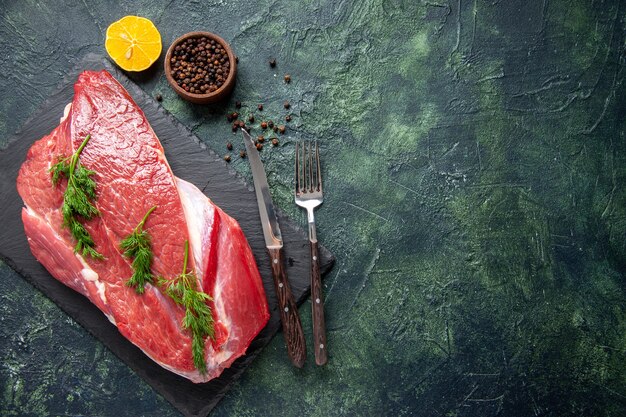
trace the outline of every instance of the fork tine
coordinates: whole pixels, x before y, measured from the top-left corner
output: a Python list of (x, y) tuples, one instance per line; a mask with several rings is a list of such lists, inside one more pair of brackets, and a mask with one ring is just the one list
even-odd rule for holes
[(313, 177), (313, 160), (312, 147), (312, 143), (310, 140), (308, 143), (308, 161), (309, 165), (308, 168), (309, 188), (308, 188), (310, 192), (314, 192)]
[(319, 145), (316, 139), (315, 144), (316, 168), (317, 174), (317, 188), (316, 186), (317, 191), (322, 192), (322, 185), (321, 168), (319, 152)]
[(299, 155), (299, 144), (300, 143), (296, 142), (295, 147), (295, 189), (296, 195), (297, 195), (301, 193), (300, 180), (300, 175), (299, 170), (300, 172)]
[(306, 169), (306, 162), (303, 157), (304, 147), (304, 143), (300, 142), (299, 145), (297, 157), (299, 165), (298, 177), (299, 191), (301, 193), (305, 192), (305, 187), (306, 187), (304, 174)]
[(302, 192), (306, 194), (309, 190), (307, 183), (308, 182), (307, 173), (306, 147), (306, 142), (303, 142), (302, 145)]
[(306, 179), (305, 175), (306, 169), (306, 162), (303, 156), (305, 150), (304, 145), (305, 144), (301, 143), (299, 149), (298, 158), (300, 166), (299, 167), (299, 189), (300, 193), (306, 192)]

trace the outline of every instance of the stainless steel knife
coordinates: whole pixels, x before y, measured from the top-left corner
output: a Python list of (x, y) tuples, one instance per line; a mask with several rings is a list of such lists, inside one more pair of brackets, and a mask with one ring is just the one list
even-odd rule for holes
[(277, 218), (272, 201), (266, 176), (258, 151), (251, 136), (242, 128), (245, 145), (250, 163), (260, 216), (267, 249), (270, 257), (275, 291), (277, 296), (283, 331), (289, 357), (296, 367), (301, 368), (304, 364), (306, 356), (306, 346), (301, 321), (293, 295), (291, 291), (285, 270), (282, 249), (283, 245), (282, 238)]

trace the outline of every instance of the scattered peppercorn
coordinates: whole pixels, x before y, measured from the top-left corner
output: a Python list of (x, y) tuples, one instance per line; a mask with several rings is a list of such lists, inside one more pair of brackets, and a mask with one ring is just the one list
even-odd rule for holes
[(159, 102), (161, 102), (163, 99), (162, 95), (159, 93), (157, 93), (155, 97), (155, 99)]
[(267, 123), (267, 124), (269, 128), (273, 128), (274, 126), (274, 124), (272, 120), (269, 120)]
[(238, 126), (235, 122), (232, 127), (232, 131), (235, 132), (237, 132), (238, 128)]
[(273, 130), (276, 134), (278, 131), (278, 126), (274, 126), (273, 129)]
[(233, 113), (229, 113), (226, 117), (228, 122), (229, 122), (229, 123), (233, 121), (232, 114)]
[(230, 162), (231, 160), (231, 159), (230, 155), (226, 155), (225, 154), (224, 159), (226, 162)]
[(257, 138), (257, 141), (261, 143), (262, 143), (266, 140), (265, 139), (263, 135), (259, 135)]
[(290, 107), (290, 103), (287, 101), (284, 102), (284, 107), (285, 109), (289, 109)]
[(239, 63), (239, 59), (238, 56), (235, 56), (235, 59), (236, 63)]
[(285, 118), (286, 122), (290, 122), (291, 121), (291, 117), (290, 115), (286, 115)]
[(279, 142), (280, 141), (276, 138), (272, 138), (271, 142), (272, 144), (272, 146), (278, 146)]
[(280, 134), (284, 134), (286, 131), (286, 127), (284, 125), (280, 125), (278, 128), (278, 129), (280, 133)]
[(206, 94), (214, 92), (223, 86), (230, 72), (231, 64), (223, 45), (212, 39), (203, 36), (184, 40), (175, 48), (170, 62), (171, 66), (170, 75), (183, 90), (195, 94)]
[(241, 103), (240, 101), (236, 101), (235, 106), (238, 110), (239, 109), (241, 108)]
[(261, 143), (257, 143), (256, 146), (257, 150), (260, 151), (263, 149), (263, 144)]
[(246, 152), (242, 150), (241, 150), (239, 154), (240, 158), (246, 158)]
[(263, 104), (259, 104), (258, 106), (258, 110), (261, 111), (263, 111)]
[(270, 67), (272, 68), (276, 67), (276, 59), (274, 58), (272, 58), (269, 62)]
[(260, 125), (262, 129), (267, 129), (268, 127), (268, 123), (264, 121), (263, 120)]
[(233, 148), (233, 147), (232, 143), (228, 142), (227, 142), (226, 146), (228, 150), (232, 150)]
[(231, 116), (232, 116), (233, 120), (234, 120), (238, 119), (239, 115), (237, 112), (233, 112)]
[(248, 119), (250, 123), (254, 123), (255, 119), (254, 115), (250, 114), (248, 118)]
[(291, 78), (289, 74), (286, 74), (284, 77), (284, 81), (287, 83), (290, 83), (291, 82)]

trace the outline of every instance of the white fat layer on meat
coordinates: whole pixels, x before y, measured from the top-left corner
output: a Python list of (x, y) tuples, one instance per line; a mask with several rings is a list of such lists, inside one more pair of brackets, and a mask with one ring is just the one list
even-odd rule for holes
[(205, 382), (213, 378), (213, 377), (204, 376), (199, 373), (200, 372), (196, 370), (189, 372), (183, 372), (178, 369), (158, 360), (150, 355), (144, 351), (145, 354), (158, 364), (171, 372), (184, 377), (190, 380), (195, 383)]
[[(29, 216), (36, 218), (42, 222), (50, 226), (50, 221), (48, 217), (40, 215), (39, 213), (34, 210), (27, 204), (24, 205)], [(85, 276), (83, 272), (86, 269), (91, 269), (87, 263), (86, 263), (81, 255), (75, 254), (76, 257), (80, 262), (83, 267), (83, 270), (81, 270), (81, 275), (88, 280)], [(63, 239), (51, 226), (50, 228), (54, 234), (55, 239), (60, 240), (58, 241), (63, 241)], [(98, 274), (92, 270), (93, 274), (95, 274), (97, 280)]]
[(72, 103), (70, 101), (65, 107), (63, 112), (63, 116), (60, 119), (60, 123), (61, 123), (68, 117), (71, 107)]
[[(99, 275), (87, 263), (81, 255), (75, 254), (76, 257), (80, 262), (83, 267), (80, 272), (80, 275), (87, 281), (93, 282), (96, 287), (99, 296), (105, 305), (108, 305), (105, 291), (106, 287), (104, 283), (99, 280)], [(50, 223), (44, 218), (43, 218), (35, 211), (27, 205), (25, 205), (29, 215), (38, 219), (45, 223)], [(111, 323), (116, 324), (114, 317), (105, 313), (105, 314)], [(64, 240), (52, 229), (57, 240), (62, 241)]]
[(224, 349), (213, 353), (215, 354), (211, 358), (215, 359), (210, 362), (217, 366), (231, 359), (233, 352), (226, 349)]
[(203, 252), (205, 245), (204, 240), (209, 238), (212, 228), (207, 225), (207, 219), (212, 219), (214, 215), (214, 207), (208, 203), (207, 197), (196, 187), (192, 184), (178, 178), (176, 178), (178, 191), (180, 196), (188, 228), (189, 239), (192, 252), (196, 266), (196, 272), (198, 279), (202, 282), (204, 273), (202, 261), (205, 255)]
[(96, 281), (99, 279), (99, 275), (94, 271), (80, 254), (76, 253), (75, 255), (76, 257), (80, 262), (83, 267), (81, 271), (81, 275), (88, 281)]
[[(220, 319), (220, 321), (227, 329), (231, 329), (232, 321), (230, 316), (226, 312), (224, 302), (224, 298), (221, 294), (223, 286), (223, 281), (219, 279), (219, 274), (215, 283), (213, 298), (214, 300), (214, 308), (216, 309), (217, 315)], [(233, 337), (232, 333), (229, 333), (229, 343)], [(219, 266), (217, 271), (219, 273)], [(220, 244), (224, 244), (221, 241)]]
[[(190, 242), (196, 263), (199, 272), (203, 257), (208, 255), (203, 252), (210, 238), (212, 230), (212, 222), (206, 220), (212, 220), (215, 215), (215, 208), (208, 199), (196, 186), (183, 180), (176, 178), (179, 193), (184, 210), (189, 232)], [(231, 359), (233, 352), (227, 349), (228, 345), (234, 341), (232, 333), (229, 332), (229, 338), (220, 351), (214, 351), (212, 345), (207, 344), (207, 366), (209, 370), (221, 368), (223, 363)], [(215, 312), (220, 321), (227, 329), (231, 329), (232, 321), (227, 314), (222, 293), (223, 284), (218, 274), (213, 291), (213, 297)], [(230, 242), (224, 240), (223, 236), (230, 234), (229, 230), (230, 224), (226, 222), (221, 224), (226, 228), (218, 238), (218, 245), (230, 245)], [(196, 372), (184, 374), (172, 369), (172, 371), (197, 382), (205, 379)]]
[(154, 361), (164, 368), (174, 373), (184, 377), (196, 383), (206, 382), (216, 377), (218, 372), (220, 373), (225, 369), (222, 364), (230, 359), (233, 353), (226, 350), (215, 352), (210, 345), (210, 343), (207, 343), (208, 346), (207, 351), (212, 352), (208, 356), (209, 361), (206, 363), (207, 367), (207, 373), (203, 376), (198, 370), (188, 371), (186, 372), (182, 371), (156, 359), (146, 352), (143, 352)]
[[(102, 301), (105, 305), (109, 305), (107, 300), (105, 290), (106, 292), (106, 285), (101, 281), (98, 280), (94, 282), (94, 283), (97, 288), (97, 292)], [(113, 315), (104, 312), (105, 315), (111, 323), (117, 326), (116, 321)]]
[(99, 275), (93, 270), (89, 268), (84, 268), (81, 270), (81, 274), (85, 280), (90, 281), (98, 281), (99, 277)]

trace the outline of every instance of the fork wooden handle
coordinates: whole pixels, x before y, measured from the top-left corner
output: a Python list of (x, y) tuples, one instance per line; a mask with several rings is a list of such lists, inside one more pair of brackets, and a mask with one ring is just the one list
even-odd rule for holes
[(311, 294), (312, 304), (313, 336), (314, 344), (315, 360), (317, 365), (325, 365), (328, 359), (327, 354), (326, 336), (324, 310), (323, 295), (321, 283), (320, 269), (318, 247), (318, 242), (311, 242)]
[(283, 263), (282, 249), (268, 249), (271, 261), (272, 270), (274, 281), (275, 292), (277, 296), (279, 309), (283, 332), (288, 354), (295, 367), (302, 368), (306, 358), (306, 344), (300, 318), (296, 304), (288, 282)]

